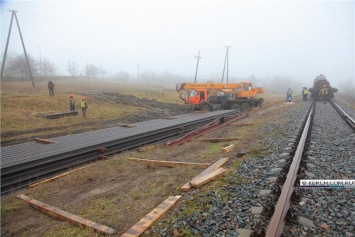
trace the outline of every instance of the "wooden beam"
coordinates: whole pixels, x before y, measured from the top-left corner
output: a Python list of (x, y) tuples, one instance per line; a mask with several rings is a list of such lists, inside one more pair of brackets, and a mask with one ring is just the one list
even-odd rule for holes
[(231, 141), (236, 140), (245, 139), (245, 137), (241, 138), (205, 138), (195, 139), (198, 141), (205, 141), (216, 142)]
[(32, 188), (41, 184), (52, 181), (65, 176), (69, 174), (77, 171), (88, 167), (89, 166), (84, 166), (86, 167), (81, 167), (77, 169), (72, 170), (56, 176), (50, 178), (33, 184), (31, 184), (27, 187)]
[(208, 174), (224, 165), (229, 159), (229, 157), (225, 158), (222, 158), (217, 161), (198, 175), (195, 177), (190, 181), (183, 185), (180, 189), (180, 190), (185, 192), (189, 191), (192, 187), (190, 186), (190, 182), (192, 182), (205, 175)]
[(222, 148), (222, 152), (225, 153), (229, 152), (233, 150), (235, 146), (236, 145), (232, 144), (226, 147)]
[(195, 181), (190, 181), (190, 185), (195, 188), (199, 187), (207, 183), (221, 175), (228, 170), (226, 169), (222, 168), (220, 168), (211, 172), (210, 173), (198, 178), (199, 179), (193, 180)]
[(152, 166), (159, 166), (168, 167), (187, 166), (191, 166), (200, 167), (205, 168), (203, 167), (208, 167), (212, 164), (210, 163), (197, 163), (187, 162), (169, 161), (152, 160), (144, 159), (132, 158), (128, 158), (129, 160), (141, 162), (145, 163)]
[(171, 196), (168, 198), (138, 222), (132, 227), (124, 233), (121, 237), (137, 237), (139, 236), (147, 229), (157, 220), (173, 206), (182, 196)]
[(55, 218), (69, 222), (80, 226), (92, 228), (95, 230), (105, 234), (109, 234), (112, 235), (118, 231), (116, 230), (106, 226), (86, 219), (67, 212), (53, 206), (51, 206), (22, 194), (21, 194), (16, 197), (20, 199), (21, 199), (31, 204), (34, 208)]
[(37, 142), (47, 144), (56, 143), (56, 142), (51, 140), (38, 138), (33, 139)]

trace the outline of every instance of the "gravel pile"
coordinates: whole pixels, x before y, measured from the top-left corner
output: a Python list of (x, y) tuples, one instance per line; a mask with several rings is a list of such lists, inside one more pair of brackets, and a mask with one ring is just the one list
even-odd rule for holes
[[(305, 160), (306, 164), (304, 175), (299, 178), (305, 179), (355, 179), (355, 134), (340, 117), (330, 104), (317, 103), (313, 126), (308, 150), (308, 154)], [(355, 189), (345, 189), (333, 188), (335, 189), (317, 188), (308, 189), (302, 188), (296, 188), (296, 191), (302, 199), (292, 205), (292, 214), (296, 219), (291, 220), (298, 222), (285, 229), (286, 236), (354, 236), (355, 230)], [(350, 110), (346, 109), (349, 114)], [(354, 115), (354, 111), (350, 112)]]
[[(163, 236), (177, 236), (176, 231), (184, 236), (201, 236), (206, 237), (211, 236), (223, 236), (228, 237), (237, 236), (246, 229), (254, 231), (253, 236), (259, 236), (263, 234), (269, 219), (268, 213), (268, 207), (275, 204), (276, 194), (271, 190), (277, 188), (276, 181), (281, 174), (289, 158), (289, 151), (296, 137), (311, 103), (290, 104), (282, 111), (272, 123), (266, 124), (260, 133), (263, 140), (251, 145), (258, 149), (265, 147), (276, 137), (276, 139), (271, 147), (266, 151), (246, 153), (248, 157), (235, 172), (228, 174), (227, 182), (223, 187), (215, 189), (207, 193), (199, 192), (186, 194), (179, 211), (171, 215), (168, 222), (163, 220), (159, 221), (157, 225), (153, 226), (144, 236), (150, 236), (154, 235)], [(233, 158), (227, 165), (232, 165), (237, 158)]]

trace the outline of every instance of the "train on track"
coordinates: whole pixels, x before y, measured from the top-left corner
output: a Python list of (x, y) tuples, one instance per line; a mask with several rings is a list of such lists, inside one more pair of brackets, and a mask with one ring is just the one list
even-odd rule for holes
[(328, 100), (332, 98), (334, 98), (334, 92), (335, 94), (338, 90), (339, 89), (330, 86), (330, 82), (327, 80), (325, 75), (321, 74), (315, 78), (313, 82), (313, 87), (308, 89), (311, 94), (311, 98), (318, 100), (322, 100), (321, 99), (319, 95), (319, 91), (323, 88), (326, 87), (328, 90)]

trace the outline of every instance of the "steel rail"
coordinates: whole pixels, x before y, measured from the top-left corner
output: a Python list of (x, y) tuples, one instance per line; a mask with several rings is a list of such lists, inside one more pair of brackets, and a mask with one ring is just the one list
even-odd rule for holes
[(278, 237), (282, 234), (285, 224), (285, 218), (289, 208), (291, 201), (291, 197), (294, 189), (294, 185), (297, 178), (297, 174), (307, 138), (313, 119), (315, 107), (315, 101), (313, 101), (312, 105), (307, 115), (307, 119), (303, 126), (302, 133), (299, 139), (298, 145), (296, 150), (286, 179), (283, 185), (282, 190), (277, 203), (275, 209), (268, 226), (266, 230), (266, 237)]
[(222, 126), (224, 126), (236, 120), (239, 120), (249, 115), (246, 114), (238, 114), (234, 116), (230, 116), (229, 118), (224, 118), (223, 116), (223, 121), (220, 121), (220, 119), (217, 119), (208, 124), (203, 127), (197, 129), (189, 133), (184, 136), (173, 141), (167, 143), (167, 145), (171, 146), (172, 145), (176, 145), (181, 144), (206, 133), (214, 130)]
[[(191, 121), (181, 123), (158, 129), (151, 128), (147, 129), (141, 129), (138, 134), (134, 133), (130, 133), (129, 137), (112, 138), (96, 141), (93, 143), (86, 143), (80, 148), (73, 150), (63, 148), (59, 154), (53, 152), (49, 152), (47, 157), (36, 160), (27, 159), (24, 164), (14, 161), (10, 166), (2, 164), (1, 173), (1, 193), (2, 195), (13, 190), (17, 187), (25, 187), (35, 180), (37, 181), (49, 176), (56, 174), (60, 171), (66, 170), (71, 167), (90, 162), (100, 158), (100, 157), (113, 154), (145, 145), (155, 143), (162, 140), (166, 140), (188, 132), (204, 125), (212, 120), (220, 117), (222, 115), (216, 115), (212, 116), (208, 116)], [(231, 115), (236, 112), (226, 112), (225, 115)], [(97, 150), (101, 148), (105, 148), (103, 153)], [(92, 136), (96, 133), (88, 132)], [(162, 122), (156, 121), (157, 125)], [(29, 144), (24, 147), (30, 146), (32, 144)]]
[(355, 133), (355, 120), (350, 116), (342, 109), (341, 108), (339, 105), (332, 101), (330, 101), (330, 103), (340, 115), (345, 121), (352, 129)]
[(26, 166), (27, 169), (17, 170), (9, 175), (2, 175), (2, 188), (5, 184), (7, 186), (15, 184), (19, 182), (23, 182), (28, 179), (32, 177), (36, 177), (45, 175), (56, 171), (57, 170), (69, 167), (73, 165), (89, 162), (89, 161), (99, 159), (100, 157), (109, 155), (142, 146), (156, 141), (162, 139), (170, 138), (176, 135), (176, 130), (171, 131), (150, 136), (143, 139), (131, 139), (130, 141), (109, 146), (105, 146), (105, 152), (100, 152), (95, 150), (85, 153), (81, 153), (78, 155), (73, 155), (66, 158), (56, 159), (54, 158), (49, 160), (41, 161), (43, 160), (37, 162), (36, 165)]
[(124, 127), (118, 130), (114, 128), (106, 129), (79, 134), (60, 137), (57, 139), (52, 139), (59, 144), (42, 145), (44, 144), (27, 143), (1, 148), (2, 154), (1, 161), (1, 168), (2, 174), (6, 174), (8, 169), (10, 169), (17, 165), (21, 165), (25, 163), (28, 163), (49, 157), (61, 156), (67, 154), (71, 155), (76, 152), (83, 150), (91, 151), (98, 148), (114, 143), (114, 144), (128, 139), (127, 136), (134, 140), (164, 131), (176, 129), (182, 132), (191, 126), (198, 126), (204, 123), (207, 123), (216, 118), (213, 116), (211, 117), (196, 119), (192, 121), (182, 122), (167, 126), (166, 125), (162, 126), (163, 121), (159, 120), (155, 124), (149, 123), (136, 128), (131, 128), (127, 131)]
[[(107, 133), (110, 131), (105, 131), (105, 136), (98, 137), (95, 132), (89, 132), (79, 136), (66, 136), (57, 139), (58, 144), (42, 145), (27, 143), (20, 147), (20, 152), (17, 145), (4, 148), (1, 150), (7, 152), (2, 152), (2, 161), (1, 168), (2, 174), (6, 174), (7, 169), (11, 169), (17, 165), (27, 164), (33, 161), (37, 162), (37, 160), (48, 157), (53, 157), (69, 154), (70, 157), (77, 152), (82, 153), (82, 151), (91, 151), (103, 147), (129, 140), (135, 140), (167, 131), (175, 130), (178, 131), (187, 129), (191, 126), (197, 126), (201, 124), (209, 122), (212, 119), (202, 120), (189, 122), (162, 128), (163, 127), (153, 127), (150, 129), (145, 129), (141, 127), (135, 129), (134, 131), (130, 129), (128, 130), (123, 129), (123, 131), (129, 131), (124, 134), (119, 130), (117, 135), (111, 135)], [(13, 158), (22, 156), (26, 157), (20, 161)], [(43, 150), (41, 154), (37, 154), (37, 147)], [(32, 149), (34, 154), (28, 154), (29, 149)], [(58, 149), (52, 152), (51, 148)], [(66, 137), (70, 140), (66, 142)]]
[[(194, 121), (173, 126), (166, 128), (149, 131), (140, 133), (126, 137), (117, 138), (109, 139), (105, 142), (106, 141), (95, 141), (91, 143), (86, 143), (82, 145), (82, 148), (78, 148), (74, 150), (70, 149), (62, 148), (58, 154), (48, 154), (48, 156), (42, 159), (29, 160), (28, 162), (16, 163), (15, 161), (10, 167), (2, 167), (1, 172), (1, 176), (5, 175), (9, 173), (18, 172), (26, 168), (34, 167), (62, 159), (74, 157), (78, 155), (83, 154), (87, 152), (93, 152), (97, 153), (97, 149), (102, 148), (109, 148), (113, 146), (120, 145), (125, 145), (127, 142), (140, 143), (136, 145), (142, 145), (147, 144), (151, 142), (151, 137), (153, 136), (153, 140), (157, 140), (161, 137), (165, 137), (164, 133), (168, 133), (168, 136), (174, 134), (187, 132), (206, 123), (211, 120), (202, 120), (200, 121)], [(128, 146), (131, 147), (131, 145)]]

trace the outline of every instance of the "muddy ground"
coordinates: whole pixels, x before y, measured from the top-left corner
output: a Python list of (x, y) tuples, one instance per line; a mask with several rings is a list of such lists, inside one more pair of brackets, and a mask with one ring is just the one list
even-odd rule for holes
[[(115, 236), (119, 236), (152, 210), (169, 196), (178, 195), (184, 195), (172, 210), (179, 210), (179, 205), (190, 200), (192, 196), (207, 189), (218, 189), (228, 177), (228, 173), (217, 180), (200, 188), (191, 190), (187, 193), (183, 193), (178, 189), (204, 169), (199, 168), (183, 167), (170, 168), (160, 167), (150, 167), (128, 160), (129, 157), (160, 160), (211, 163), (223, 157), (232, 155), (222, 153), (222, 148), (232, 143), (236, 145), (235, 152), (246, 151), (266, 146), (271, 139), (272, 134), (260, 134), (261, 128), (266, 123), (279, 123), (275, 119), (281, 110), (290, 105), (285, 106), (282, 99), (275, 97), (267, 101), (263, 107), (254, 109), (242, 122), (253, 122), (252, 126), (226, 126), (203, 136), (206, 137), (237, 137), (241, 139), (233, 142), (210, 143), (193, 140), (182, 145), (169, 147), (165, 146), (143, 152), (129, 151), (110, 157), (106, 160), (100, 161), (92, 164), (86, 168), (54, 181), (29, 189), (17, 192), (2, 198), (1, 219), (1, 236), (61, 236), (101, 236), (100, 234), (91, 230), (75, 226), (66, 222), (60, 221), (46, 215), (33, 208), (15, 197), (21, 193), (74, 214), (108, 226), (117, 230)], [(130, 123), (184, 113), (186, 106), (164, 104), (144, 99), (136, 99), (115, 94), (99, 94), (102, 99), (113, 100), (120, 103), (135, 103), (148, 108), (146, 113), (102, 123), (103, 127), (113, 126), (117, 123)], [(233, 157), (224, 167), (233, 170), (245, 157)]]

